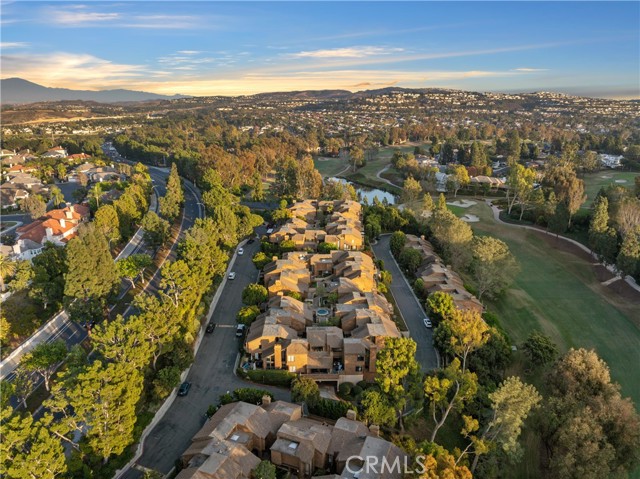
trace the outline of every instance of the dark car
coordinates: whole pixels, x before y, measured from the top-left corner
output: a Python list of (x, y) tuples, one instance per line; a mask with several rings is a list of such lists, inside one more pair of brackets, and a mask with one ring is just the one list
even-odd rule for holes
[(212, 333), (214, 330), (216, 326), (216, 324), (212, 322), (210, 322), (207, 326), (205, 332), (208, 333)]
[(238, 324), (236, 330), (236, 337), (241, 338), (243, 337), (245, 330), (246, 326), (243, 324)]
[(251, 244), (255, 242), (255, 240), (256, 239), (252, 238), (248, 240), (247, 243), (247, 244)]
[(190, 389), (191, 385), (192, 384), (188, 382), (184, 382), (180, 385), (177, 396), (186, 396), (188, 393)]

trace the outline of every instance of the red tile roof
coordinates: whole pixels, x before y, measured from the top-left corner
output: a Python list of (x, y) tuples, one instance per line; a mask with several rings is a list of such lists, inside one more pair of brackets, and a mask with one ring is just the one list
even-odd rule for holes
[[(19, 239), (28, 239), (38, 243), (42, 243), (46, 236), (46, 229), (51, 228), (53, 236), (59, 236), (73, 229), (81, 222), (89, 216), (90, 210), (88, 206), (80, 205), (76, 204), (62, 209), (51, 210), (41, 218), (27, 225), (19, 227), (16, 231), (19, 235)], [(67, 212), (71, 212), (72, 219), (67, 217)], [(63, 240), (66, 243), (73, 235)], [(64, 226), (62, 226), (61, 220), (65, 220)]]

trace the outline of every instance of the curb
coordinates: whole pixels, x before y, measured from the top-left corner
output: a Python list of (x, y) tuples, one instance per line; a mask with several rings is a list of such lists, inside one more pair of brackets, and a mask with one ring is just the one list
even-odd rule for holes
[[(152, 430), (162, 419), (177, 397), (177, 390), (174, 388), (169, 396), (154, 416), (152, 421), (145, 428), (139, 440), (134, 457), (121, 469), (115, 472), (113, 479), (119, 479), (135, 465), (144, 452), (144, 442)], [(244, 240), (236, 246), (234, 253), (229, 262), (223, 278), (217, 289), (206, 316), (206, 320), (200, 328), (198, 335), (194, 344), (194, 362), (203, 338), (205, 328), (211, 317), (227, 281), (228, 274), (235, 262), (237, 255), (237, 250), (245, 244), (246, 240)], [(183, 371), (180, 377), (182, 382), (186, 379), (193, 365), (193, 362), (187, 369)], [(240, 359), (238, 355), (236, 362)]]

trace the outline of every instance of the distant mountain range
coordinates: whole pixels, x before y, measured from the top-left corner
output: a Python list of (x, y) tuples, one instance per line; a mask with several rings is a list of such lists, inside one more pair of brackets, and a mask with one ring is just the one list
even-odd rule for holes
[(184, 95), (176, 95), (170, 96), (132, 90), (120, 89), (96, 91), (84, 90), (75, 90), (63, 88), (48, 88), (20, 78), (9, 78), (0, 80), (0, 101), (3, 105), (10, 104), (19, 104), (52, 101), (72, 101), (76, 100), (87, 101), (93, 101), (103, 103), (134, 102), (154, 100), (163, 100), (185, 98), (189, 97)]

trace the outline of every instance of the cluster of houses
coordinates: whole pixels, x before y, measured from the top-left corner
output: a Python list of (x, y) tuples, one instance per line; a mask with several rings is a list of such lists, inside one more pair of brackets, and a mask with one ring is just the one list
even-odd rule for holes
[[(175, 479), (249, 479), (253, 470), (258, 466), (263, 458), (269, 459), (275, 465), (288, 470), (300, 478), (310, 478), (316, 471), (331, 472), (327, 475), (313, 476), (322, 479), (359, 478), (366, 479), (382, 477), (393, 479), (401, 477), (407, 457), (406, 453), (392, 443), (379, 437), (379, 428), (374, 425), (368, 427), (357, 421), (355, 411), (348, 411), (347, 416), (339, 419), (333, 424), (313, 419), (304, 415), (302, 406), (284, 401), (272, 402), (270, 396), (264, 396), (260, 406), (242, 402), (231, 403), (221, 407), (192, 439), (191, 446), (180, 456), (184, 468)], [(381, 475), (381, 468), (365, 467), (365, 460), (375, 456), (381, 465), (383, 461), (388, 465)]]
[(17, 238), (16, 242), (12, 247), (2, 245), (2, 253), (18, 260), (29, 260), (41, 253), (44, 245), (48, 242), (61, 246), (65, 245), (77, 235), (78, 228), (81, 224), (90, 221), (90, 208), (84, 205), (76, 204), (64, 208), (51, 210), (42, 217), (26, 225), (20, 227), (16, 229)]
[(3, 209), (16, 208), (21, 200), (25, 199), (31, 194), (42, 194), (48, 191), (41, 181), (32, 174), (36, 172), (36, 167), (26, 163), (39, 158), (27, 150), (21, 151), (17, 153), (9, 150), (2, 150), (0, 161), (4, 171), (3, 176), (5, 180), (0, 186), (0, 201)]
[(69, 155), (64, 148), (57, 146), (47, 151), (39, 157), (31, 153), (29, 149), (18, 152), (7, 150), (2, 150), (0, 156), (0, 163), (2, 167), (4, 181), (0, 186), (0, 197), (2, 209), (17, 208), (21, 201), (33, 194), (48, 195), (49, 188), (43, 184), (41, 180), (34, 175), (37, 171), (38, 166), (34, 162), (40, 158), (45, 159), (66, 159), (72, 164), (83, 163), (70, 171), (66, 179), (70, 182), (81, 182), (81, 176), (85, 176), (87, 183), (109, 181), (123, 179), (123, 175), (119, 174), (115, 168), (107, 166), (101, 167), (88, 162), (92, 156), (82, 153)]
[(473, 310), (482, 313), (484, 308), (481, 302), (464, 288), (463, 280), (457, 273), (443, 263), (440, 257), (436, 254), (432, 245), (423, 236), (419, 237), (412, 235), (406, 235), (406, 240), (405, 247), (416, 249), (422, 254), (422, 262), (420, 267), (416, 272), (416, 278), (421, 279), (424, 285), (426, 293), (444, 292), (452, 296), (455, 305), (458, 309)]
[[(292, 207), (293, 218), (279, 229), (269, 235), (269, 242), (277, 243), (288, 240), (295, 242), (296, 251), (284, 254), (281, 260), (276, 257), (263, 269), (263, 281), (269, 296), (267, 308), (251, 325), (245, 340), (245, 350), (250, 358), (250, 366), (254, 368), (287, 370), (320, 381), (338, 384), (374, 379), (376, 371), (375, 364), (377, 352), (382, 348), (386, 337), (400, 337), (401, 333), (393, 320), (393, 307), (377, 289), (378, 271), (371, 257), (362, 251), (361, 205), (353, 201), (321, 201), (307, 200)], [(317, 253), (318, 244), (334, 243), (339, 248), (326, 253)]]

